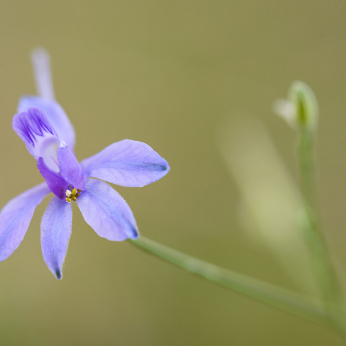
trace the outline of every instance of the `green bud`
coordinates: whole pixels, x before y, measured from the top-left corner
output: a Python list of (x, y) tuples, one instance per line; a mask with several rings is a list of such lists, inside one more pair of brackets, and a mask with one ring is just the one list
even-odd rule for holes
[(276, 100), (274, 104), (274, 110), (277, 114), (285, 119), (290, 126), (297, 130), (301, 130), (313, 132), (317, 129), (318, 121), (318, 106), (316, 98), (311, 88), (303, 82), (299, 81), (294, 81), (289, 89), (287, 100), (283, 99)]
[(318, 105), (317, 100), (311, 88), (306, 84), (300, 81), (294, 81), (289, 90), (288, 96), (288, 100), (292, 102), (295, 112), (295, 121), (298, 127), (298, 128), (314, 132), (316, 130), (318, 123)]

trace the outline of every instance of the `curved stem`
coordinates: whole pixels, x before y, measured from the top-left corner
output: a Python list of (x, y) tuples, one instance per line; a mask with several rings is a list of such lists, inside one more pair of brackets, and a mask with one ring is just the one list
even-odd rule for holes
[(314, 152), (314, 143), (312, 134), (308, 132), (302, 132), (299, 143), (299, 157), (301, 180), (301, 189), (305, 205), (304, 204), (305, 219), (302, 220), (302, 227), (305, 233), (306, 238), (306, 242), (315, 265), (315, 274), (320, 286), (321, 292), (325, 300), (338, 305), (342, 300), (342, 290), (331, 259), (318, 219), (317, 192), (315, 173)]
[(131, 243), (144, 250), (162, 259), (201, 277), (236, 292), (260, 301), (274, 307), (315, 322), (328, 326), (327, 318), (321, 308), (312, 299), (275, 286), (217, 266), (177, 251), (142, 236), (136, 240), (130, 240)]
[(341, 330), (345, 330), (345, 312), (343, 308), (344, 301), (342, 288), (330, 255), (318, 220), (317, 191), (315, 174), (314, 145), (314, 138), (313, 134), (307, 130), (302, 130), (300, 134), (298, 151), (301, 180), (301, 188), (304, 204), (302, 217), (300, 220), (306, 244), (310, 254), (312, 264), (313, 272), (320, 290), (322, 299), (325, 303), (324, 309), (327, 315), (333, 314), (337, 318), (332, 321)]

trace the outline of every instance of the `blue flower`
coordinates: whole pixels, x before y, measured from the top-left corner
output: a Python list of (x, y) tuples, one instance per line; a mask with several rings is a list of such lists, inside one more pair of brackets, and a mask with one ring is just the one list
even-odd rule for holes
[(50, 79), (48, 56), (43, 50), (34, 52), (34, 63), (38, 88), (42, 97), (32, 96), (21, 97), (18, 107), (18, 113), (14, 116), (12, 124), (14, 130), (26, 145), (29, 152), (36, 160), (38, 169), (45, 181), (11, 200), (0, 212), (0, 261), (7, 259), (21, 243), (28, 228), (36, 207), (46, 195), (52, 192), (54, 194), (43, 216), (41, 224), (41, 242), (43, 257), (48, 267), (59, 280), (62, 276), (62, 267), (66, 254), (72, 226), (72, 212), (71, 203), (76, 202), (85, 220), (95, 231), (98, 235), (112, 241), (122, 241), (128, 238), (136, 239), (139, 235), (135, 219), (130, 208), (124, 199), (110, 186), (103, 181), (127, 187), (141, 187), (156, 181), (168, 173), (169, 164), (147, 144), (130, 140), (124, 140), (112, 144), (95, 155), (88, 158), (79, 163), (74, 153), (75, 137), (74, 129), (62, 107), (55, 101)]

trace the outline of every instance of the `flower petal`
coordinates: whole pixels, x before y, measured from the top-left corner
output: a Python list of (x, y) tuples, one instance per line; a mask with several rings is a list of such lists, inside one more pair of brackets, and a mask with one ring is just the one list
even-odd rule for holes
[(65, 141), (68, 147), (69, 147), (73, 150), (75, 142), (75, 135), (73, 127), (70, 121), (62, 107), (55, 101), (39, 97), (33, 96), (23, 96), (20, 100), (18, 106), (18, 113), (25, 112), (30, 108), (37, 108), (41, 110), (47, 117), (50, 123), (53, 127), (57, 133), (60, 139)]
[(60, 170), (61, 174), (66, 181), (74, 187), (81, 190), (85, 189), (84, 177), (83, 172), (81, 166), (73, 153), (70, 148), (66, 147), (59, 147), (57, 154)]
[(65, 193), (68, 188), (68, 182), (66, 182), (62, 176), (58, 173), (53, 171), (47, 167), (43, 159), (39, 158), (37, 165), (38, 169), (45, 180), (50, 189), (57, 197), (61, 199), (65, 199)]
[(48, 206), (43, 216), (41, 223), (41, 246), (44, 259), (47, 265), (52, 272), (58, 279), (62, 278), (62, 267), (66, 254), (71, 233), (72, 223), (72, 211), (71, 204), (54, 196)]
[(85, 220), (95, 231), (98, 235), (112, 241), (122, 241), (128, 238), (136, 239), (139, 234), (134, 217), (130, 208), (124, 199), (112, 188), (104, 182), (92, 179), (87, 179), (86, 188), (77, 199), (77, 203)]
[(50, 191), (46, 183), (42, 183), (12, 199), (0, 212), (0, 261), (2, 261), (9, 257), (20, 244), (24, 237), (29, 225), (36, 207)]
[(52, 81), (52, 77), (50, 65), (50, 58), (48, 52), (43, 48), (38, 47), (33, 50), (31, 55), (32, 59), (32, 63), (33, 67), (37, 90), (39, 95), (44, 98), (52, 100), (56, 99), (55, 98), (54, 93), (54, 89)]
[(97, 154), (82, 161), (81, 165), (84, 171), (85, 175), (100, 179), (119, 185), (129, 187), (140, 187), (155, 182), (167, 174), (170, 168), (167, 162), (147, 144), (141, 142), (129, 140), (123, 140), (107, 147)]
[(14, 130), (26, 145), (29, 152), (37, 159), (42, 156), (47, 166), (54, 170), (59, 170), (57, 165), (56, 158), (57, 145), (59, 140), (55, 131), (45, 115), (37, 108), (31, 108), (24, 112), (16, 114), (13, 118), (12, 125)]

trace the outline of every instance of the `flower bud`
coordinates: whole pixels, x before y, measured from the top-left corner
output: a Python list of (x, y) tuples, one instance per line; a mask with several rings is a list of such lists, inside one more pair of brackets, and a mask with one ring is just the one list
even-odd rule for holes
[(286, 120), (291, 127), (298, 130), (313, 132), (316, 130), (318, 122), (318, 106), (316, 98), (311, 88), (306, 84), (300, 81), (294, 81), (290, 87), (287, 100), (285, 99), (279, 99), (275, 101), (273, 106), (274, 112)]

